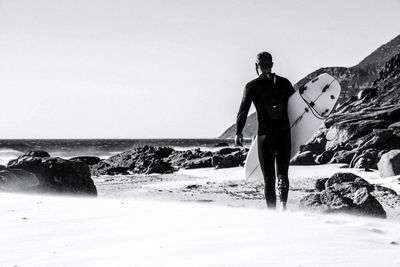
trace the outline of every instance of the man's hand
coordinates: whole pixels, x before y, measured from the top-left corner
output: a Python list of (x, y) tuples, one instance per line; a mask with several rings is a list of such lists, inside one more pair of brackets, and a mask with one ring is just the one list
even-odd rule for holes
[(238, 146), (243, 146), (243, 135), (236, 135), (235, 138), (235, 145)]

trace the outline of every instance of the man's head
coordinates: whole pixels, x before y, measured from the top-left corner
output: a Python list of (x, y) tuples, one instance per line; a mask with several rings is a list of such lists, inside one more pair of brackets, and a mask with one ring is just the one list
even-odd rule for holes
[(272, 57), (270, 53), (266, 52), (262, 52), (258, 54), (257, 57), (255, 65), (256, 65), (256, 69), (257, 73), (261, 72), (262, 73), (266, 73), (271, 72), (271, 71), (273, 64)]

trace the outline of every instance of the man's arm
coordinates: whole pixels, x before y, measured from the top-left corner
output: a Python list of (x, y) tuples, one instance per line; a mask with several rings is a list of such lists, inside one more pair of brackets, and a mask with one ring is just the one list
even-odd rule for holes
[(250, 93), (250, 89), (248, 85), (246, 85), (243, 95), (236, 121), (236, 134), (237, 136), (241, 136), (244, 127), (246, 122), (248, 113), (252, 102), (252, 99)]

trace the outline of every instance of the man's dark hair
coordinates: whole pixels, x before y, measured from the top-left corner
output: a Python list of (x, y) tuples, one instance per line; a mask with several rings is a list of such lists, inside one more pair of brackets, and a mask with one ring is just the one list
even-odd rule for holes
[(257, 57), (256, 64), (257, 64), (263, 69), (272, 67), (272, 57), (270, 53), (266, 52), (262, 52), (258, 54), (257, 53)]

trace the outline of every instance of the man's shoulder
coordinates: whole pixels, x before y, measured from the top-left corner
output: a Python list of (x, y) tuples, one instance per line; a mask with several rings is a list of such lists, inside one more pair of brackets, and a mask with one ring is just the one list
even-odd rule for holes
[(259, 77), (256, 78), (250, 81), (246, 84), (246, 88), (250, 88), (254, 86), (256, 84), (257, 84), (260, 79)]
[(286, 78), (282, 76), (276, 75), (277, 82), (287, 84), (291, 84), (291, 82)]

